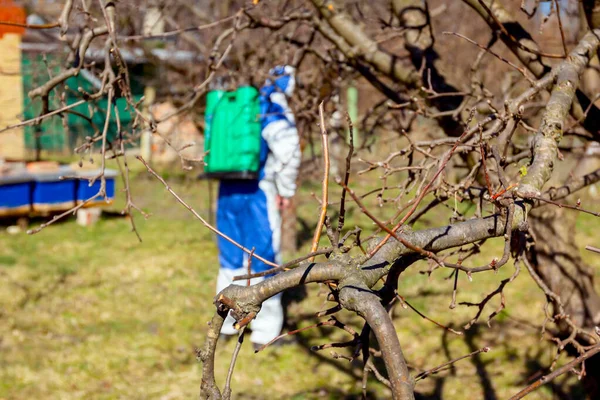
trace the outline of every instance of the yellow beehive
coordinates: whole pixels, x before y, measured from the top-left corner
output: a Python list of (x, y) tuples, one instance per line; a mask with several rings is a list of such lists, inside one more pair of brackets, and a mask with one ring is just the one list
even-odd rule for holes
[[(20, 47), (21, 39), (21, 35), (13, 33), (5, 33), (0, 39), (0, 78), (0, 129), (4, 129), (7, 126), (19, 123), (23, 110), (23, 90), (21, 70), (21, 51)], [(25, 154), (24, 130), (21, 128), (16, 128), (0, 133), (0, 158), (13, 159), (23, 159)]]

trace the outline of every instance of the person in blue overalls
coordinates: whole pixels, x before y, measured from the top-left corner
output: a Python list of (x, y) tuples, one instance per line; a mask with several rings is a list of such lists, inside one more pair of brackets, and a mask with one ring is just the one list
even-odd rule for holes
[[(217, 229), (248, 249), (255, 248), (255, 253), (270, 261), (280, 264), (281, 219), (280, 210), (288, 206), (296, 188), (296, 183), (301, 157), (298, 134), (293, 113), (289, 107), (287, 99), (292, 95), (295, 85), (295, 69), (289, 66), (278, 66), (270, 71), (271, 76), (260, 90), (261, 134), (261, 160), (258, 180), (221, 180), (217, 205)], [(265, 301), (259, 313), (250, 326), (252, 333), (250, 339), (255, 346), (265, 344), (280, 334), (283, 324), (283, 311), (280, 294)], [(218, 241), (220, 267), (217, 283), (217, 293), (232, 283), (245, 285), (247, 280), (233, 281), (233, 277), (247, 274), (248, 254), (219, 236)], [(233, 335), (237, 333), (233, 326), (234, 322), (232, 317), (228, 316), (221, 331), (221, 335)], [(251, 264), (252, 272), (262, 272), (272, 268), (254, 257)], [(265, 278), (254, 278), (250, 284), (255, 284)]]

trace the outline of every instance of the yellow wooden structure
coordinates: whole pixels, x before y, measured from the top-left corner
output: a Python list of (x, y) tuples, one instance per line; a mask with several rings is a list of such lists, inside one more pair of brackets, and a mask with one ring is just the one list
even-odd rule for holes
[[(20, 47), (21, 39), (21, 35), (16, 33), (5, 33), (0, 39), (0, 88), (0, 129), (19, 123), (23, 113), (23, 78), (21, 72), (21, 51)], [(25, 158), (25, 147), (24, 132), (23, 128), (15, 128), (1, 133), (0, 134), (0, 158), (19, 160)]]

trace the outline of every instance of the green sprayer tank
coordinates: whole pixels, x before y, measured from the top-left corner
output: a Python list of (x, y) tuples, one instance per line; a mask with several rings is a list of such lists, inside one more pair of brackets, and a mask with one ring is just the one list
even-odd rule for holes
[(258, 175), (261, 140), (261, 129), (259, 117), (260, 110), (257, 89), (250, 86), (243, 86), (232, 92), (217, 90), (210, 91), (207, 95), (205, 115), (205, 151), (209, 153), (205, 157), (206, 166), (204, 171), (206, 177), (220, 179), (257, 179)]

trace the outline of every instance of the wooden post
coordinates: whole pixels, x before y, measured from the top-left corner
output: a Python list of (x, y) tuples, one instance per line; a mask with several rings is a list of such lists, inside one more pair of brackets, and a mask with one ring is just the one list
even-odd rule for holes
[[(353, 130), (354, 134), (353, 139), (354, 145), (357, 146), (358, 144), (358, 138), (359, 136), (357, 123), (358, 121), (358, 89), (352, 85), (347, 88), (347, 110), (353, 125)], [(350, 143), (349, 132), (348, 133), (348, 143)]]
[(284, 209), (281, 213), (282, 222), (281, 231), (281, 251), (284, 256), (289, 256), (297, 251), (297, 243), (296, 220), (296, 199), (293, 197), (288, 208)]

